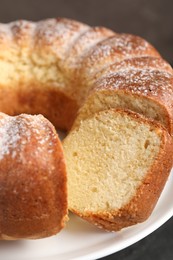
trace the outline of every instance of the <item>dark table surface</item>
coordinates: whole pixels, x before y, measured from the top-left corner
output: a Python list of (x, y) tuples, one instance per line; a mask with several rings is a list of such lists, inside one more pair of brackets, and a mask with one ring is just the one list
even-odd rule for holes
[[(86, 1), (78, 0), (10, 0), (1, 1), (0, 12), (0, 22), (7, 22), (18, 19), (38, 20), (50, 17), (65, 17), (74, 19), (85, 22), (91, 25), (100, 25), (108, 27), (118, 32), (125, 32), (139, 35), (145, 38), (155, 46), (166, 60), (173, 64), (173, 0), (90, 0)], [(133, 245), (117, 253), (103, 258), (103, 259), (108, 260), (116, 259), (117, 260), (151, 260), (155, 259), (160, 260), (173, 260), (173, 218), (172, 218), (156, 231), (147, 237)]]

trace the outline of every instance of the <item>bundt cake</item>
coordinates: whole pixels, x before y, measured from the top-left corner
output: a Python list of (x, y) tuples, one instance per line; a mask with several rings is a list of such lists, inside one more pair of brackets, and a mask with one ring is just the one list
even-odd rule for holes
[[(1, 146), (0, 157), (1, 209), (0, 234), (1, 239), (38, 238), (54, 234), (62, 228), (67, 217), (66, 171), (62, 149), (60, 142), (51, 123), (58, 129), (69, 131), (69, 135), (64, 142), (65, 155), (69, 181), (68, 185), (69, 207), (72, 211), (93, 222), (109, 230), (116, 230), (141, 221), (147, 218), (154, 206), (162, 190), (171, 167), (172, 155), (171, 135), (173, 135), (173, 72), (171, 67), (148, 42), (137, 36), (126, 34), (119, 34), (103, 27), (91, 27), (79, 22), (63, 18), (31, 22), (22, 20), (5, 24), (0, 24), (0, 113), (0, 140)], [(100, 191), (103, 187), (101, 199), (90, 204), (82, 205), (86, 203), (82, 194), (85, 192), (96, 198)], [(139, 162), (134, 156), (135, 166), (131, 160), (130, 147), (134, 147), (134, 151), (140, 154)], [(91, 187), (85, 186), (84, 181), (91, 184), (95, 178), (100, 181)], [(50, 122), (42, 117), (21, 115), (21, 113), (34, 115), (41, 114), (47, 118)], [(97, 177), (95, 167), (93, 176), (90, 168), (96, 165), (99, 172)], [(139, 204), (146, 194), (144, 206), (139, 208)], [(123, 154), (127, 154), (129, 158), (128, 162), (124, 162)], [(123, 186), (128, 184), (132, 185), (129, 192)], [(109, 158), (109, 171), (107, 171), (108, 165), (104, 158)], [(126, 197), (121, 200), (121, 194)], [(133, 128), (135, 133), (130, 134)], [(121, 143), (120, 148), (115, 146)], [(131, 215), (128, 220), (128, 211)], [(89, 159), (93, 156), (91, 164)], [(89, 151), (91, 146), (94, 151)], [(74, 192), (75, 187), (79, 188)]]

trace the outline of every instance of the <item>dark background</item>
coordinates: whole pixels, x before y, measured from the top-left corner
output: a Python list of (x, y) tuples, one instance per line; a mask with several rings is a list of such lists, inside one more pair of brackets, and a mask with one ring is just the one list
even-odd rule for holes
[(173, 62), (173, 0), (0, 0), (0, 22), (7, 22), (18, 19), (38, 20), (50, 17), (58, 17), (56, 16), (71, 18), (84, 22), (90, 25), (102, 25), (110, 28), (118, 32), (126, 32), (136, 34), (145, 38), (153, 44), (169, 62)]
[[(100, 25), (111, 28), (117, 32), (123, 32), (136, 34), (145, 38), (155, 46), (166, 60), (173, 64), (173, 0), (87, 0), (8, 0), (0, 1), (0, 22), (7, 22), (19, 19), (38, 20), (50, 17), (63, 17), (72, 18), (86, 23), (90, 25)], [(173, 218), (152, 234), (134, 245), (115, 254), (108, 256), (102, 259), (109, 260), (155, 260), (173, 260)]]

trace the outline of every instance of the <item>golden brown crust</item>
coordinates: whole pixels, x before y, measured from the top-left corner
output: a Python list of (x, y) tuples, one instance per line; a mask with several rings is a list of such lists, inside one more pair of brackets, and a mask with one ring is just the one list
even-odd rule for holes
[[(62, 147), (55, 130), (51, 123), (42, 116), (30, 116), (22, 114), (16, 117), (10, 117), (4, 114), (0, 121), (1, 152), (0, 153), (0, 186), (2, 187), (0, 195), (0, 235), (1, 239), (8, 238), (18, 239), (27, 238), (41, 238), (56, 234), (63, 228), (67, 217), (67, 204), (66, 171)], [(7, 130), (7, 133), (3, 132)]]
[(105, 67), (94, 75), (92, 79), (90, 84), (94, 84), (95, 81), (104, 76), (104, 77), (108, 76), (112, 73), (115, 73), (119, 71), (126, 70), (136, 69), (140, 70), (149, 69), (157, 70), (170, 73), (171, 75), (173, 72), (172, 67), (164, 60), (163, 59), (159, 57), (145, 56), (133, 57), (130, 58), (128, 57), (118, 62), (117, 61), (114, 63)]
[(75, 69), (79, 66), (78, 63), (82, 61), (80, 60), (83, 59), (83, 55), (87, 55), (85, 54), (98, 43), (111, 36), (115, 35), (116, 34), (112, 31), (106, 28), (102, 27), (89, 27), (89, 29), (85, 31), (80, 35), (79, 36), (69, 50), (66, 56), (67, 56), (67, 60), (65, 62), (68, 67), (68, 69), (71, 68), (74, 70)]
[[(165, 113), (165, 124), (168, 130), (172, 135), (173, 131), (173, 105), (172, 101), (173, 91), (173, 74), (156, 69), (156, 70), (145, 69), (141, 70), (142, 69), (138, 69), (126, 68), (128, 69), (109, 74), (105, 77), (99, 79), (95, 84), (94, 88), (90, 90), (90, 95), (94, 95), (94, 93), (98, 93), (100, 91), (105, 95), (109, 95), (110, 92), (114, 93), (115, 96), (118, 93), (124, 93), (124, 95), (131, 95), (135, 100), (138, 96), (142, 100), (148, 100), (148, 106), (149, 108), (152, 101), (159, 106)], [(139, 112), (138, 110), (134, 112)]]
[(138, 189), (132, 199), (122, 208), (118, 210), (114, 210), (97, 212), (91, 212), (87, 211), (82, 213), (74, 209), (71, 209), (74, 213), (94, 224), (101, 228), (111, 231), (117, 231), (123, 228), (145, 221), (149, 217), (153, 210), (159, 198), (162, 191), (167, 180), (172, 167), (173, 155), (172, 151), (173, 147), (172, 137), (168, 133), (162, 126), (154, 121), (147, 119), (136, 113), (129, 111), (115, 110), (122, 114), (126, 113), (127, 114), (139, 122), (140, 119), (142, 125), (142, 123), (148, 124), (150, 127), (155, 129), (154, 131), (158, 131), (158, 135), (160, 135), (161, 139), (161, 143), (160, 150), (152, 165)]
[(116, 32), (116, 34), (104, 40), (99, 43), (87, 53), (86, 54), (82, 62), (82, 72), (86, 75), (90, 75), (90, 73), (94, 71), (95, 72), (110, 64), (120, 61), (126, 58), (130, 58), (139, 57), (145, 56), (160, 57), (159, 53), (155, 50), (155, 48), (148, 43), (148, 42), (141, 38), (137, 36), (128, 34), (117, 34)]
[(66, 95), (61, 91), (57, 88), (46, 86), (45, 87), (28, 81), (28, 84), (19, 83), (21, 85), (15, 86), (15, 92), (11, 88), (7, 88), (4, 86), (0, 86), (0, 111), (12, 116), (17, 115), (22, 113), (33, 114), (31, 115), (37, 114), (41, 114), (50, 120), (57, 129), (65, 130), (70, 128), (76, 116), (77, 110), (78, 112), (79, 107), (75, 100)]

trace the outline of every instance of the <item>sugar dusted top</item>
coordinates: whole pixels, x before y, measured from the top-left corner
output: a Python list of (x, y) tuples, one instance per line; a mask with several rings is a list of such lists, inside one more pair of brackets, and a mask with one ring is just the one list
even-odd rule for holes
[(34, 116), (22, 114), (18, 116), (12, 117), (1, 113), (0, 126), (0, 160), (9, 155), (12, 158), (23, 161), (25, 159), (22, 153), (29, 151), (30, 146), (32, 146), (31, 153), (30, 155), (33, 156), (40, 154), (44, 155), (48, 153), (49, 154), (53, 152), (54, 138), (56, 138), (55, 134), (52, 131), (48, 124), (46, 124), (43, 116), (37, 115), (39, 116)]
[(167, 100), (169, 95), (172, 99), (173, 91), (173, 77), (170, 73), (157, 70), (158, 69), (132, 69), (126, 68), (128, 69), (120, 70), (121, 71), (115, 73), (111, 73), (107, 76), (99, 79), (96, 83), (96, 87), (95, 89), (96, 91), (103, 90), (120, 90), (129, 91), (132, 93), (150, 96), (160, 97), (165, 96)]

